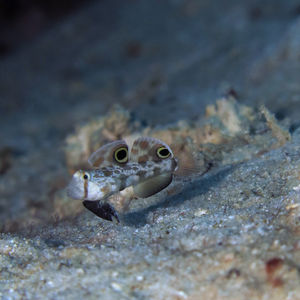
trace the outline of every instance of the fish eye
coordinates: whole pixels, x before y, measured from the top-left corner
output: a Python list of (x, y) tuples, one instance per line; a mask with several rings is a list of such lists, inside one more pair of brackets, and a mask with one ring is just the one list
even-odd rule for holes
[(158, 157), (163, 159), (168, 158), (171, 154), (171, 153), (166, 147), (162, 146), (163, 147), (159, 147), (157, 150), (157, 155)]
[(90, 179), (90, 175), (88, 173), (84, 173), (82, 177), (84, 180), (89, 180)]
[(127, 148), (123, 147), (122, 147), (118, 149), (117, 149), (114, 154), (114, 159), (119, 163), (126, 163), (128, 160), (128, 152)]

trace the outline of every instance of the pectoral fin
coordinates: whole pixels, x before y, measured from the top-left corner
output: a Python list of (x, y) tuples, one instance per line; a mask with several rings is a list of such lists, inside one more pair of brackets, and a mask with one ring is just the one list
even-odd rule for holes
[(119, 218), (117, 213), (115, 209), (108, 203), (102, 203), (99, 201), (92, 201), (85, 200), (83, 203), (84, 207), (91, 211), (92, 212), (99, 217), (106, 220), (111, 221), (114, 219), (119, 223)]
[(135, 196), (143, 198), (146, 198), (151, 196), (159, 192), (165, 188), (172, 182), (173, 174), (171, 173), (166, 173), (168, 174), (163, 174), (152, 178), (145, 181), (137, 185), (133, 188)]

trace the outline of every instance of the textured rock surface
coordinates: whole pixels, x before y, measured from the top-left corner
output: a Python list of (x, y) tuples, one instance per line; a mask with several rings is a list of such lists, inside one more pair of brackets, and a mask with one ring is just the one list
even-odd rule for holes
[[(300, 37), (299, 3), (295, 1), (221, 1), (131, 1), (98, 1), (50, 31), (32, 45), (0, 63), (0, 227), (0, 297), (4, 299), (95, 299), (175, 299), (300, 299), (300, 133), (299, 129), (300, 99)], [(169, 189), (145, 201), (137, 201), (119, 225), (101, 220), (82, 208), (81, 203), (68, 199), (63, 191), (72, 170), (84, 164), (87, 156), (101, 144), (119, 137), (133, 138), (140, 134), (160, 137), (173, 145), (184, 163), (206, 172), (203, 176), (178, 177)], [(266, 108), (255, 106), (263, 103), (281, 122), (277, 122)], [(225, 93), (227, 101), (218, 99)], [(238, 103), (231, 100), (232, 96), (238, 98)]]
[(299, 226), (300, 208), (300, 132), (297, 131), (292, 142), (279, 149), (271, 151), (257, 159), (233, 166), (227, 166), (186, 183), (180, 193), (166, 197), (164, 201), (141, 210), (128, 214), (121, 225), (99, 220), (87, 212), (71, 220), (62, 220), (56, 224), (34, 226), (19, 233), (1, 235), (1, 292), (5, 299), (12, 299), (20, 297), (34, 298), (38, 289), (39, 297), (62, 298), (67, 295), (70, 299), (99, 296), (109, 299), (120, 298), (189, 299), (199, 299), (199, 294), (206, 299), (262, 299), (297, 299), (300, 292), (299, 284), (300, 260)]

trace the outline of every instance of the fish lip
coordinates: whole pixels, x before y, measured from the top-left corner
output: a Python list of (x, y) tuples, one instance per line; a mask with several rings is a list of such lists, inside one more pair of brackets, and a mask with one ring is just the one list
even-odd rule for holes
[(79, 187), (77, 186), (75, 181), (74, 178), (73, 178), (66, 188), (67, 192), (67, 196), (73, 199), (78, 200), (83, 200), (84, 197), (79, 195), (82, 194), (83, 194)]

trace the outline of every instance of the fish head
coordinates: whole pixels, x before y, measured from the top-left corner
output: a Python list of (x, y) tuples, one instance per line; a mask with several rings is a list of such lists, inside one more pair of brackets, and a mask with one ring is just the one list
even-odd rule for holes
[(89, 171), (78, 170), (74, 173), (70, 183), (67, 188), (67, 193), (70, 198), (81, 200), (88, 200), (93, 201), (104, 199), (111, 195), (116, 189), (115, 184), (106, 176), (100, 172), (95, 173), (93, 170)]

